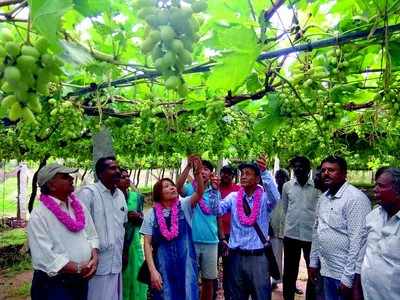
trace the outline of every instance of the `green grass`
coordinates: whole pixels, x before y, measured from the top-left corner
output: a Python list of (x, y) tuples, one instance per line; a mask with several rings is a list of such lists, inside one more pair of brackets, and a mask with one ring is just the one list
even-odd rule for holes
[(6, 278), (12, 278), (21, 273), (32, 270), (32, 266), (31, 261), (29, 255), (25, 254), (23, 258), (19, 261), (14, 263), (8, 267), (2, 270), (1, 271), (2, 276)]
[(17, 200), (16, 202), (17, 194), (17, 178), (15, 177), (11, 177), (6, 180), (5, 183), (1, 182), (0, 185), (0, 216), (3, 216), (3, 214), (6, 216), (16, 216), (17, 208)]
[(31, 286), (31, 282), (23, 282), (21, 286), (17, 287), (11, 289), (7, 296), (10, 297), (19, 297), (24, 298), (29, 297), (30, 293)]
[(25, 230), (21, 228), (16, 228), (18, 229), (7, 230), (0, 232), (0, 247), (4, 247), (12, 245), (19, 245), (24, 244), (27, 238), (27, 235)]

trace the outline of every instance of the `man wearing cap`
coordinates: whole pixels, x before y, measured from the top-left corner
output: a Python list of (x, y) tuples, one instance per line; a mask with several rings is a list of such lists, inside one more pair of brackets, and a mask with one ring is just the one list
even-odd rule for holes
[(92, 217), (99, 236), (99, 261), (96, 274), (89, 282), (88, 300), (121, 300), (123, 296), (122, 289), (122, 255), (125, 231), (124, 225), (127, 221), (127, 207), (124, 195), (117, 187), (121, 176), (119, 167), (114, 156), (100, 158), (97, 162), (95, 168), (96, 174), (99, 180), (95, 183), (91, 185), (83, 187), (78, 193), (79, 197), (88, 209)]
[(65, 300), (87, 300), (88, 279), (92, 277), (96, 271), (98, 258), (97, 253), (99, 246), (99, 240), (91, 217), (85, 207), (74, 194), (73, 178), (69, 173), (76, 173), (78, 169), (67, 168), (55, 163), (43, 167), (38, 173), (38, 183), (41, 191), (40, 204), (33, 209), (28, 224), (28, 238), (34, 272), (31, 291), (31, 300), (38, 300), (56, 299)]
[[(271, 299), (271, 288), (269, 278), (268, 260), (265, 254), (264, 246), (254, 227), (254, 223), (258, 224), (264, 236), (268, 238), (268, 230), (269, 216), (280, 197), (277, 189), (270, 174), (266, 171), (266, 158), (262, 157), (257, 160), (257, 164), (242, 164), (239, 168), (241, 172), (240, 177), (241, 189), (237, 192), (232, 192), (222, 201), (218, 205), (218, 214), (221, 215), (231, 211), (231, 226), (229, 242), (229, 251), (231, 282), (231, 299), (236, 299), (241, 300), (248, 299), (250, 295), (253, 300), (260, 300)], [(258, 184), (262, 178), (263, 188)], [(250, 208), (250, 212), (246, 211), (247, 203)]]

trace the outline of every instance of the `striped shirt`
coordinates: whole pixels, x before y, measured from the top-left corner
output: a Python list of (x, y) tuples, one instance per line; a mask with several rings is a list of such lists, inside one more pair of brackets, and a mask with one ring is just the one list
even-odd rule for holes
[[(237, 203), (237, 192), (232, 192), (222, 201), (218, 203), (218, 214), (222, 215), (228, 212), (231, 212), (232, 221), (231, 226), (229, 242), (229, 248), (239, 248), (245, 250), (249, 250), (260, 249), (264, 247), (253, 226), (242, 225), (239, 220), (236, 207)], [(264, 191), (262, 195), (260, 212), (257, 218), (257, 221), (266, 238), (268, 237), (268, 225), (271, 211), (280, 199), (280, 195), (270, 174), (266, 170), (261, 176), (263, 183)], [(252, 208), (254, 203), (253, 195), (249, 197), (245, 195), (250, 207)], [(212, 201), (212, 203), (217, 203), (216, 201)]]

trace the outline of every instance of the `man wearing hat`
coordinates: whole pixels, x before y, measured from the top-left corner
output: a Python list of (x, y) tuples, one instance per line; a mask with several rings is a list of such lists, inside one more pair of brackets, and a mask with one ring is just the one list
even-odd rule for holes
[[(269, 279), (269, 273), (268, 262), (265, 252), (264, 245), (253, 225), (257, 223), (264, 236), (268, 238), (268, 231), (269, 215), (276, 204), (279, 200), (280, 196), (271, 176), (266, 169), (266, 157), (260, 157), (255, 165), (252, 163), (242, 164), (239, 168), (241, 172), (240, 177), (240, 181), (241, 187), (239, 191), (230, 193), (218, 206), (218, 214), (221, 215), (231, 211), (231, 226), (229, 242), (229, 253), (231, 281), (230, 283), (231, 299), (243, 300), (248, 299), (250, 295), (253, 300), (260, 300), (271, 299), (271, 289)], [(263, 187), (259, 185), (261, 178)], [(250, 207), (250, 211), (246, 210)]]
[(39, 205), (34, 208), (31, 214), (28, 225), (28, 238), (34, 272), (32, 281), (31, 300), (48, 300), (52, 299), (65, 300), (87, 300), (88, 279), (92, 277), (96, 271), (97, 265), (97, 250), (99, 246), (99, 240), (91, 217), (85, 207), (74, 194), (73, 178), (69, 173), (76, 173), (78, 169), (70, 168), (54, 163), (46, 166), (38, 171), (38, 182), (41, 192)]

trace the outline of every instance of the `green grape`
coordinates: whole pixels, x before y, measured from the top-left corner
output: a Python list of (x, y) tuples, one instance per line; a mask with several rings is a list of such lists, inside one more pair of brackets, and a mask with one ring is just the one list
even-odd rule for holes
[(192, 58), (191, 53), (187, 50), (184, 49), (182, 52), (180, 52), (178, 56), (183, 64), (186, 65), (191, 65), (192, 63)]
[(2, 99), (1, 104), (1, 108), (6, 109), (10, 108), (13, 104), (18, 102), (18, 101), (15, 95), (9, 95)]
[(43, 37), (39, 37), (33, 44), (38, 51), (42, 54), (44, 54), (48, 48), (48, 40)]
[(15, 91), (15, 90), (12, 85), (11, 86), (8, 82), (4, 82), (1, 87), (1, 90), (6, 93), (10, 93)]
[(39, 58), (40, 54), (40, 52), (35, 48), (31, 46), (25, 45), (21, 47), (21, 54), (24, 55), (30, 56), (35, 58)]
[(11, 107), (9, 111), (9, 112), (8, 116), (11, 121), (15, 121), (19, 119), (21, 116), (22, 112), (22, 108), (19, 102), (15, 102)]
[(180, 84), (180, 79), (176, 76), (172, 75), (174, 76), (170, 76), (165, 82), (166, 87), (169, 89), (174, 89), (178, 88), (178, 87)]
[(165, 68), (166, 68), (170, 67), (174, 65), (176, 60), (176, 57), (174, 52), (168, 52), (163, 56), (162, 61), (162, 63)]
[(6, 50), (9, 56), (16, 58), (20, 53), (20, 49), (18, 44), (14, 42), (7, 42), (5, 45)]
[(168, 26), (162, 26), (161, 29), (161, 38), (164, 42), (168, 42), (173, 40), (174, 39), (176, 35), (172, 27)]
[(187, 85), (184, 83), (180, 85), (177, 90), (178, 94), (182, 97), (185, 97), (188, 93), (189, 91)]
[(182, 51), (184, 47), (184, 46), (181, 40), (177, 39), (174, 39), (171, 43), (171, 47), (170, 45), (171, 50), (175, 52), (176, 53), (178, 53)]
[(13, 41), (14, 40), (12, 32), (8, 29), (6, 28), (2, 28), (0, 31), (0, 41), (4, 43)]
[(7, 56), (7, 51), (4, 47), (0, 46), (0, 57), (4, 58), (5, 57)]
[(34, 57), (26, 55), (22, 55), (18, 57), (16, 61), (17, 61), (17, 66), (22, 70), (27, 70), (33, 72), (37, 70), (37, 67), (36, 60)]
[(38, 97), (34, 94), (30, 94), (28, 98), (28, 100), (27, 104), (30, 109), (34, 112), (36, 113), (40, 113), (42, 110), (42, 106), (40, 101)]
[(36, 123), (36, 119), (34, 115), (29, 107), (24, 107), (23, 109), (22, 107), (21, 115), (23, 119), (27, 124)]
[(207, 9), (207, 2), (205, 1), (197, 1), (192, 4), (192, 6), (193, 12), (197, 13), (206, 11)]
[(21, 74), (20, 70), (16, 67), (12, 66), (7, 66), (4, 71), (4, 79), (10, 83), (14, 83), (18, 82), (21, 78)]

